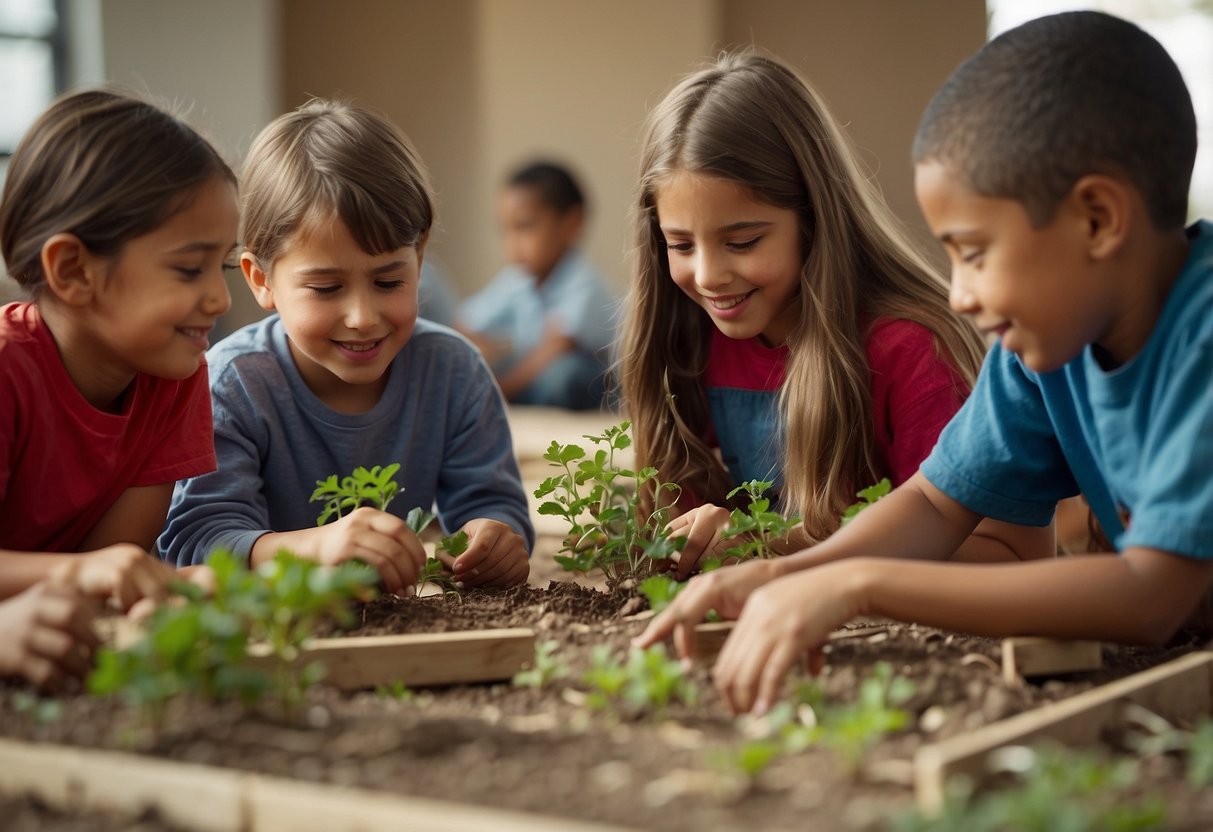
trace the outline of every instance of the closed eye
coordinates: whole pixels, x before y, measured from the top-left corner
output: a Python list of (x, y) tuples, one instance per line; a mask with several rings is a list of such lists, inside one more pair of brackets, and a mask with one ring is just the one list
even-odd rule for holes
[(666, 246), (668, 250), (683, 253), (689, 253), (693, 247), (691, 242), (667, 242)]
[(402, 279), (395, 279), (391, 280), (375, 280), (375, 286), (379, 289), (385, 291), (393, 291), (402, 288), (406, 283), (406, 281)]
[(761, 241), (762, 237), (761, 234), (749, 240), (736, 242), (731, 242), (727, 244), (729, 248), (735, 251), (746, 251), (752, 249)]
[(175, 270), (187, 280), (193, 280), (199, 277), (203, 271), (201, 267), (175, 267)]
[(327, 296), (336, 293), (341, 288), (340, 285), (310, 285), (305, 288), (318, 295)]

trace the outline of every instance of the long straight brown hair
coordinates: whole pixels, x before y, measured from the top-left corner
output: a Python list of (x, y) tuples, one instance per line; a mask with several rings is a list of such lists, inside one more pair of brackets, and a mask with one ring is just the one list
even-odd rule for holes
[(639, 188), (634, 206), (635, 272), (629, 291), (620, 363), (622, 400), (633, 422), (638, 465), (658, 467), (664, 481), (678, 482), (701, 500), (722, 504), (733, 482), (705, 441), (711, 418), (702, 381), (712, 325), (706, 314), (673, 283), (655, 208), (655, 193), (671, 174), (682, 171), (711, 175), (746, 186), (758, 200), (798, 212), (805, 258), (795, 298), (796, 319), (787, 343), (790, 353), (778, 411), (784, 431), (783, 507), (800, 514), (811, 542), (831, 534), (857, 489), (874, 480), (871, 390), (863, 327), (884, 316), (918, 322), (933, 332), (936, 348), (971, 386), (985, 352), (976, 328), (949, 310), (947, 282), (920, 255), (857, 164), (848, 140), (813, 90), (779, 61), (749, 51), (723, 55), (715, 64), (682, 80), (649, 115), (644, 130)]

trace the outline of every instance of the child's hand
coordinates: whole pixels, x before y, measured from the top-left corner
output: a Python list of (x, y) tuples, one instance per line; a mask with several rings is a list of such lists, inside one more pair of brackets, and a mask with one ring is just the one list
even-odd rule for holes
[(141, 599), (148, 598), (157, 601), (166, 597), (168, 584), (176, 577), (173, 569), (135, 544), (121, 543), (82, 554), (76, 568), (70, 571), (76, 587), (88, 595), (98, 598), (110, 598), (125, 612)]
[(47, 690), (62, 690), (72, 679), (82, 679), (90, 672), (92, 653), (99, 641), (91, 626), (95, 611), (88, 597), (71, 582), (50, 579), (39, 583), (8, 600), (0, 604), (0, 632), (5, 636), (0, 641), (0, 676), (20, 676)]
[(728, 569), (716, 570), (693, 578), (666, 609), (656, 616), (639, 636), (632, 641), (635, 646), (647, 647), (673, 635), (677, 653), (685, 661), (694, 656), (694, 627), (704, 621), (709, 611), (714, 610), (724, 619), (735, 619), (740, 615), (750, 595), (776, 577), (775, 562), (767, 560), (753, 560)]
[(505, 587), (524, 583), (529, 575), (529, 559), (524, 538), (508, 525), (499, 521), (479, 517), (466, 523), (461, 530), (468, 534), (468, 546), (465, 552), (448, 564), (456, 580), (461, 581), (466, 587), (489, 586)]
[(723, 530), (728, 527), (731, 514), (729, 510), (713, 504), (706, 504), (697, 507), (671, 520), (665, 529), (671, 537), (685, 537), (687, 541), (682, 551), (674, 554), (671, 559), (677, 565), (676, 578), (683, 581), (695, 571), (702, 560), (709, 557), (723, 557), (729, 543), (722, 536)]
[[(798, 658), (806, 657), (809, 673), (817, 674), (825, 662), (823, 648), (832, 632), (860, 613), (860, 600), (856, 597), (855, 562), (841, 561), (787, 575), (758, 588), (751, 594), (715, 663), (712, 674), (717, 688), (734, 713), (766, 713), (777, 697), (784, 677)], [(744, 566), (727, 571), (731, 574), (741, 572)]]
[(313, 536), (312, 546), (302, 547), (302, 554), (311, 553), (316, 560), (327, 565), (334, 565), (351, 560), (363, 561), (378, 571), (387, 591), (392, 594), (403, 595), (415, 590), (416, 580), (426, 560), (426, 553), (420, 540), (401, 518), (374, 508), (361, 507), (336, 522), (294, 534)]

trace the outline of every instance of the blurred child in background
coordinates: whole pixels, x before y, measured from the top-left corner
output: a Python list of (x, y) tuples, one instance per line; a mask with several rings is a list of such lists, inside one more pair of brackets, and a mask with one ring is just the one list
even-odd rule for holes
[(577, 247), (585, 225), (586, 204), (582, 190), (567, 169), (549, 162), (539, 162), (525, 166), (511, 175), (500, 197), (499, 210), (505, 254), (509, 263), (488, 286), (464, 302), (458, 311), (458, 326), (483, 350), (508, 401), (524, 404), (545, 405), (581, 410), (598, 408), (602, 403), (609, 349), (614, 337), (615, 299), (602, 275), (592, 266)]

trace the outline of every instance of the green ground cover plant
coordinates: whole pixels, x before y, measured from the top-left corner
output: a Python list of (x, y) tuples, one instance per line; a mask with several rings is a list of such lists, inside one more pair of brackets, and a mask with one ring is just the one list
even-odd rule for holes
[[(101, 648), (86, 687), (95, 695), (119, 695), (148, 715), (157, 727), (168, 700), (183, 693), (211, 700), (239, 699), (250, 705), (271, 694), (288, 714), (302, 699), (304, 692), (324, 675), (321, 665), (297, 663), (302, 644), (327, 620), (346, 627), (353, 624), (352, 602), (372, 599), (378, 574), (364, 564), (348, 563), (332, 568), (282, 552), (253, 572), (238, 557), (220, 549), (208, 559), (215, 576), (215, 591), (207, 597), (198, 586), (182, 582), (173, 585), (174, 600), (159, 607), (147, 621), (145, 637), (124, 649)], [(266, 664), (249, 659), (249, 645), (256, 642), (266, 644), (271, 658)]]
[(591, 664), (580, 679), (590, 689), (587, 701), (591, 708), (635, 716), (648, 714), (661, 718), (672, 703), (692, 705), (698, 700), (698, 689), (679, 660), (668, 655), (664, 645), (658, 644), (645, 649), (631, 648), (621, 660), (608, 645), (599, 645), (591, 651)]
[(887, 477), (874, 484), (857, 492), (858, 501), (847, 508), (841, 518), (841, 525), (845, 525), (861, 512), (891, 492), (892, 488), (891, 481)]

